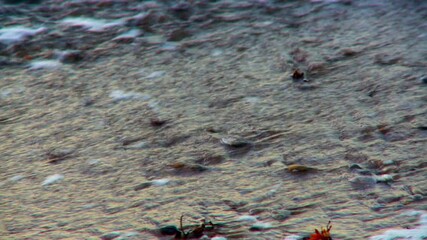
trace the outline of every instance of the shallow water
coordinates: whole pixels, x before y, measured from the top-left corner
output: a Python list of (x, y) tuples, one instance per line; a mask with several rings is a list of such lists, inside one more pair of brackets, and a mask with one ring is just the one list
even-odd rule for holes
[[(1, 25), (48, 29), (34, 36), (28, 36), (12, 44), (4, 43), (0, 47), (0, 149), (2, 153), (0, 171), (0, 235), (7, 239), (98, 239), (101, 235), (115, 231), (139, 233), (133, 239), (172, 239), (158, 234), (157, 228), (168, 225), (178, 225), (181, 214), (187, 231), (205, 218), (218, 226), (207, 235), (238, 239), (282, 239), (292, 235), (305, 236), (331, 221), (333, 239), (364, 239), (384, 233), (389, 228), (414, 229), (419, 226), (418, 215), (400, 216), (410, 210), (426, 211), (426, 113), (426, 52), (427, 46), (426, 3), (419, 1), (353, 1), (346, 3), (295, 1), (212, 2), (203, 4), (199, 0), (187, 8), (177, 8), (172, 1), (159, 2), (119, 1), (78, 1), (72, 2), (46, 1), (44, 5), (2, 7)], [(95, 18), (104, 23), (123, 23), (92, 32), (90, 28), (64, 26), (61, 21), (71, 17)], [(65, 61), (53, 53), (59, 51), (77, 50), (79, 54), (70, 57), (57, 68), (31, 69), (31, 62), (47, 60)], [(292, 164), (305, 165), (316, 170), (303, 172), (289, 172), (287, 166)], [(222, 143), (227, 136), (245, 140), (245, 144), (228, 147)], [(136, 28), (144, 32), (119, 42), (113, 39)], [(250, 231), (253, 222), (249, 216), (270, 225), (259, 231)], [(305, 80), (294, 80), (291, 76), (295, 67), (304, 72)], [(56, 174), (63, 176), (62, 180), (43, 186), (43, 181)], [(140, 14), (152, 11), (156, 15), (143, 22)], [(384, 178), (387, 173), (392, 179), (381, 182), (372, 179)]]

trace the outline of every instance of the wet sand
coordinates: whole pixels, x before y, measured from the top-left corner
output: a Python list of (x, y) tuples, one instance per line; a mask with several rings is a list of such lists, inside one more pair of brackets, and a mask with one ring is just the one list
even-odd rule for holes
[[(427, 210), (426, 200), (427, 85), (421, 79), (427, 76), (426, 4), (421, 1), (355, 1), (351, 3), (312, 3), (308, 1), (246, 2), (225, 2), (219, 1), (178, 9), (173, 4), (144, 8), (157, 14), (149, 23), (134, 21), (95, 33), (58, 24), (65, 17), (85, 16), (106, 19), (131, 18), (142, 11), (144, 3), (134, 2), (99, 5), (45, 3), (50, 9), (42, 11), (40, 6), (26, 6), (1, 22), (4, 26), (17, 24), (35, 28), (42, 26), (48, 30), (12, 47), (2, 45), (0, 73), (0, 160), (0, 235), (2, 239), (99, 239), (101, 235), (115, 231), (139, 233), (133, 239), (172, 239), (156, 230), (165, 225), (178, 225), (180, 216), (184, 214), (184, 225), (198, 225), (203, 218), (219, 225), (214, 231), (206, 232), (209, 236), (221, 236), (230, 239), (282, 239), (290, 235), (305, 236), (332, 220), (334, 239), (367, 239), (389, 228), (415, 228), (417, 217), (402, 218), (398, 215), (409, 210)], [(36, 59), (55, 59), (54, 49), (81, 51), (82, 57), (53, 69), (30, 70), (27, 65)], [(238, 220), (248, 214), (272, 226), (251, 232), (252, 222)], [(144, 35), (123, 41), (112, 41), (115, 36), (135, 28), (142, 30)], [(220, 140), (234, 136), (248, 142), (246, 146), (226, 147)], [(286, 167), (292, 164), (314, 167), (317, 171), (289, 172)], [(62, 174), (64, 180), (42, 187), (42, 182), (52, 174)], [(291, 75), (296, 68), (304, 72), (304, 79), (292, 79)], [(367, 183), (362, 179), (376, 179), (387, 174), (391, 179)], [(2, 13), (11, 14), (12, 6)]]

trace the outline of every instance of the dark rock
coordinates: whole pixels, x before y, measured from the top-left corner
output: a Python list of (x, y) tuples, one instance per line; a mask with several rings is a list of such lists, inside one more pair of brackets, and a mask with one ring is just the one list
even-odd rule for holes
[(178, 18), (182, 20), (188, 20), (191, 16), (193, 12), (193, 10), (191, 4), (187, 2), (181, 2), (172, 6), (169, 10), (172, 14), (173, 14)]
[(120, 236), (122, 234), (119, 232), (109, 232), (111, 233), (107, 233), (103, 235), (99, 238), (101, 238), (101, 240), (111, 240), (116, 238)]
[(424, 76), (420, 78), (421, 83), (426, 84), (427, 84), (427, 76)]
[(389, 65), (396, 64), (400, 59), (400, 57), (398, 56), (391, 55), (383, 53), (381, 54), (379, 54), (375, 55), (374, 59), (375, 63), (382, 65)]
[(228, 147), (237, 148), (242, 148), (250, 146), (251, 144), (250, 142), (244, 139), (236, 137), (225, 137), (220, 140), (221, 144), (222, 144)]
[(349, 179), (349, 181), (352, 187), (356, 189), (361, 190), (374, 187), (376, 183), (376, 181), (374, 177), (368, 176), (356, 176), (356, 177)]
[(170, 226), (161, 227), (159, 230), (162, 235), (174, 235), (178, 233), (179, 231), (177, 227), (173, 225), (168, 225)]
[(144, 189), (149, 187), (153, 184), (150, 182), (144, 182), (146, 183), (142, 183), (135, 186), (134, 189), (136, 191)]
[(213, 165), (222, 163), (225, 159), (225, 157), (221, 155), (210, 155), (206, 154), (206, 155), (196, 160), (195, 162), (202, 165)]
[(68, 51), (64, 52), (59, 55), (59, 61), (63, 62), (64, 63), (75, 63), (82, 60), (84, 57), (82, 52), (77, 50), (73, 50), (75, 51)]
[(354, 163), (350, 165), (349, 168), (351, 170), (359, 169), (363, 169), (363, 168), (360, 164)]
[(176, 29), (169, 33), (169, 34), (167, 38), (168, 41), (181, 41), (181, 40), (190, 36), (191, 36), (191, 32), (185, 29)]

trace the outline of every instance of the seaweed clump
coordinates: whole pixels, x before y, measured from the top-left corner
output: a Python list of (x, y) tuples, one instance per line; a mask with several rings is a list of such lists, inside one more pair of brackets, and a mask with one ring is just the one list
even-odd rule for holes
[(326, 228), (321, 227), (321, 230), (315, 229), (315, 233), (310, 236), (309, 240), (332, 240), (331, 236), (330, 235), (330, 231), (332, 227), (333, 226), (329, 224), (332, 223), (329, 221), (326, 227)]

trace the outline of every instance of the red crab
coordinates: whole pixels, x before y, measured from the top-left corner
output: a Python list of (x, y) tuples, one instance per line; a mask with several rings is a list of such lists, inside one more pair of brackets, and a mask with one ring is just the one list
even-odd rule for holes
[(330, 235), (330, 231), (332, 227), (333, 226), (329, 224), (332, 223), (329, 221), (326, 227), (326, 228), (321, 227), (321, 231), (319, 233), (319, 230), (315, 229), (315, 233), (311, 235), (309, 240), (332, 240), (331, 236)]

